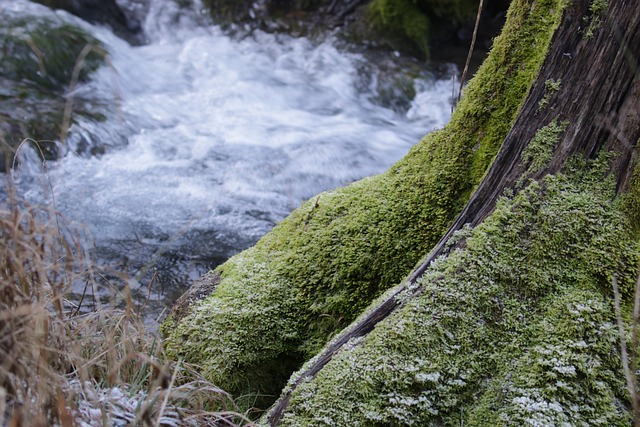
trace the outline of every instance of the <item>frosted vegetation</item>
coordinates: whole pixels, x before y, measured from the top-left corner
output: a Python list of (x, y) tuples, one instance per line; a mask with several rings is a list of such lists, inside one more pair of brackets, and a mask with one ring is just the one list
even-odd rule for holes
[[(616, 196), (614, 181), (606, 177), (611, 153), (592, 161), (572, 157), (564, 171), (535, 181), (526, 178), (545, 169), (567, 122), (555, 120), (537, 132), (521, 157), (530, 167), (480, 226), (459, 231), (449, 243), (457, 248), (434, 262), (416, 284), (404, 285), (403, 280), (437, 242), (485, 174), (538, 73), (566, 0), (513, 0), (504, 30), (446, 126), (450, 84), (426, 73), (410, 77), (411, 102), (390, 103), (377, 84), (384, 73), (365, 64), (365, 55), (339, 50), (331, 39), (320, 43), (256, 31), (236, 40), (198, 14), (186, 11), (173, 2), (152, 1), (146, 28), (151, 44), (132, 48), (105, 30), (23, 1), (16, 0), (0, 9), (18, 23), (22, 13), (42, 19), (43, 28), (93, 42), (101, 58), (92, 58), (70, 97), (84, 105), (66, 126), (52, 128), (63, 136), (44, 157), (62, 156), (40, 168), (38, 152), (21, 147), (16, 191), (35, 203), (51, 202), (72, 220), (84, 222), (95, 237), (98, 256), (118, 268), (131, 249), (147, 251), (129, 265), (133, 278), (123, 280), (123, 310), (100, 310), (94, 315), (81, 314), (87, 288), (98, 298), (107, 277), (85, 252), (83, 233), (60, 228), (59, 214), (33, 207), (10, 192), (0, 206), (0, 275), (9, 286), (0, 288), (0, 357), (10, 362), (0, 366), (0, 426), (8, 406), (17, 408), (6, 416), (64, 425), (74, 416), (79, 424), (217, 425), (247, 422), (235, 403), (268, 407), (284, 389), (292, 393), (282, 426), (421, 426), (580, 425), (627, 426), (632, 422), (622, 367), (611, 280), (619, 282), (626, 322), (640, 260), (638, 208), (640, 172), (634, 174), (629, 195)], [(207, 292), (173, 310), (162, 325), (163, 346), (145, 336), (130, 293), (151, 296), (140, 283), (167, 266), (171, 284), (189, 282), (209, 265), (249, 245), (203, 278)], [(393, 289), (401, 306), (366, 336), (351, 340), (314, 376), (293, 387), (321, 349), (348, 333), (354, 325)], [(395, 14), (417, 7), (408, 0), (375, 0), (371, 9), (382, 25), (411, 37), (430, 25), (427, 19), (406, 23)], [(31, 64), (21, 96), (66, 80), (69, 74), (47, 74)], [(25, 54), (24, 34), (36, 34), (38, 25), (26, 20), (20, 37), (4, 31), (1, 48)], [(50, 88), (51, 106), (66, 104), (61, 92)], [(547, 93), (562, 91), (562, 82), (548, 80)], [(600, 14), (607, 2), (597, 0), (589, 10)], [(427, 129), (444, 126), (417, 142)], [(469, 7), (470, 2), (456, 1), (455, 8)]]
[(584, 174), (584, 164), (579, 175), (548, 177), (541, 183), (533, 182), (515, 197), (502, 199), (492, 216), (474, 230), (464, 230), (454, 237), (465, 241), (463, 248), (436, 262), (418, 282), (424, 289), (361, 341), (342, 350), (314, 379), (296, 388), (282, 425), (463, 425), (482, 426), (513, 425), (629, 425), (631, 419), (623, 404), (627, 399), (621, 363), (616, 351), (618, 340), (610, 279), (615, 273), (624, 284), (622, 292), (628, 295), (633, 290), (639, 253), (627, 226), (601, 167)]
[(348, 325), (381, 293), (400, 282), (440, 238), (456, 214), (465, 204), (474, 186), (478, 184), (509, 129), (519, 106), (535, 77), (562, 9), (556, 1), (537, 2), (533, 7), (525, 1), (517, 1), (510, 10), (506, 30), (496, 41), (492, 53), (467, 89), (450, 122), (444, 129), (430, 134), (412, 148), (408, 155), (383, 174), (362, 180), (341, 189), (320, 194), (295, 211), (253, 247), (233, 257), (216, 270), (222, 280), (213, 293), (194, 303), (184, 317), (174, 318), (170, 315), (163, 326), (166, 349), (172, 356), (200, 364), (206, 377), (235, 394), (255, 393), (265, 395), (264, 402), (273, 400), (291, 372), (305, 360), (311, 357), (335, 334)]

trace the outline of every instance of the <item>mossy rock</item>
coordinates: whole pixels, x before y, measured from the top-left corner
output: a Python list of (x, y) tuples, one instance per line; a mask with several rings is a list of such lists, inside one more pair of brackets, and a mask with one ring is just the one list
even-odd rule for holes
[(281, 426), (347, 425), (352, 426), (444, 426), (573, 425), (630, 426), (631, 420), (619, 349), (611, 282), (614, 273), (622, 285), (622, 296), (628, 303), (632, 298), (639, 256), (637, 242), (614, 196), (613, 186), (559, 176), (532, 183), (512, 199), (502, 198), (493, 214), (474, 230), (464, 230), (454, 238), (465, 240), (464, 247), (437, 261), (419, 281), (424, 290), (383, 321), (365, 337), (345, 346), (315, 377), (295, 388)]
[[(429, 48), (429, 35), (431, 31), (431, 21), (434, 16), (443, 19), (459, 19), (463, 16), (452, 15), (453, 10), (461, 15), (461, 1), (444, 2), (450, 3), (450, 7), (427, 0), (418, 1), (412, 0), (373, 0), (368, 6), (368, 19), (374, 28), (386, 35), (382, 36), (393, 46), (401, 45), (405, 39), (413, 44), (414, 49), (428, 56)], [(465, 14), (472, 13), (470, 8)]]
[(430, 134), (412, 148), (409, 154), (385, 173), (315, 197), (294, 212), (251, 248), (233, 257), (216, 270), (221, 279), (212, 294), (196, 301), (186, 309), (184, 318), (175, 319), (171, 313), (162, 326), (165, 350), (172, 357), (201, 365), (205, 376), (221, 387), (237, 395), (248, 393), (269, 395), (259, 403), (268, 404), (278, 395), (292, 369), (315, 354), (332, 336), (346, 326), (382, 292), (401, 281), (440, 238), (482, 178), (510, 127), (524, 98), (538, 71), (562, 12), (562, 0), (529, 1), (519, 0), (512, 3), (504, 33), (498, 38), (488, 59), (465, 91), (465, 95), (446, 128)]
[[(61, 92), (70, 84), (74, 68), (79, 60), (84, 59), (84, 65), (78, 75), (78, 80), (82, 81), (103, 62), (105, 52), (100, 42), (78, 27), (59, 21), (47, 18), (26, 17), (15, 19), (5, 19), (0, 27), (0, 49), (3, 53), (3, 61), (0, 67), (0, 76), (18, 81), (23, 80), (32, 82), (45, 89)], [(84, 58), (80, 58), (81, 53), (87, 47), (94, 47)]]
[[(215, 22), (224, 28), (245, 33), (257, 28), (266, 31), (321, 39), (330, 34), (348, 42), (385, 51), (394, 50), (423, 59), (430, 58), (430, 46), (435, 43), (464, 43), (465, 55), (469, 45), (466, 34), (471, 34), (478, 5), (476, 0), (366, 0), (343, 2), (331, 0), (267, 0), (262, 2), (219, 0), (203, 0)], [(497, 32), (510, 0), (497, 0), (492, 2), (492, 7), (485, 7), (477, 46), (483, 45), (481, 50), (486, 51), (492, 38)]]
[(235, 23), (246, 20), (250, 18), (250, 14), (249, 12), (253, 5), (253, 0), (204, 0), (204, 3), (209, 10), (215, 22), (222, 25), (223, 27)]
[[(106, 52), (99, 41), (79, 27), (69, 24), (52, 14), (48, 17), (5, 13), (0, 28), (0, 50), (3, 59), (0, 64), (0, 140), (4, 159), (0, 165), (0, 171), (5, 168), (5, 160), (11, 160), (18, 145), (27, 138), (37, 141), (36, 151), (45, 159), (55, 159), (58, 155), (57, 141), (60, 136), (66, 102), (64, 95), (70, 84), (86, 81), (91, 73), (104, 63)], [(83, 110), (78, 113), (94, 119), (101, 117), (99, 113)]]

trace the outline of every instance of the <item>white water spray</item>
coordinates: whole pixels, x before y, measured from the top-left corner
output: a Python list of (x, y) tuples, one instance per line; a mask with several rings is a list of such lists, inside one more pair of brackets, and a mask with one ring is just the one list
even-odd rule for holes
[[(306, 39), (255, 32), (241, 40), (233, 40), (199, 14), (181, 10), (172, 1), (154, 1), (144, 27), (151, 43), (133, 48), (104, 29), (80, 23), (108, 47), (111, 66), (104, 66), (76, 92), (112, 104), (107, 122), (77, 122), (70, 130), (68, 155), (47, 165), (58, 208), (66, 217), (87, 226), (93, 236), (100, 261), (125, 271), (144, 283), (155, 272), (167, 291), (180, 292), (199, 274), (256, 241), (300, 203), (318, 193), (385, 170), (406, 153), (424, 134), (445, 124), (450, 112), (450, 80), (416, 79), (417, 95), (406, 115), (372, 103), (375, 93), (361, 89), (358, 64), (365, 60), (362, 55), (340, 51), (329, 41), (317, 45)], [(40, 183), (42, 170), (23, 163), (17, 188), (32, 202), (48, 203), (52, 197)], [(95, 144), (98, 138), (105, 147), (101, 156), (76, 156), (81, 144)], [(42, 15), (52, 11), (18, 0), (4, 7), (37, 9)], [(59, 12), (66, 20), (79, 21)]]

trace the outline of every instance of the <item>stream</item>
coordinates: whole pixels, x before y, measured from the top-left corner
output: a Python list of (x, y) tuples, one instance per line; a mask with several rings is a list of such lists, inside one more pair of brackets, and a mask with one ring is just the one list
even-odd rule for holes
[[(450, 117), (453, 66), (447, 72), (427, 70), (411, 78), (415, 94), (404, 109), (383, 106), (376, 84), (384, 73), (362, 51), (341, 48), (331, 37), (321, 42), (255, 31), (233, 38), (211, 23), (199, 7), (187, 12), (168, 0), (152, 0), (143, 25), (149, 43), (134, 48), (113, 35), (107, 28), (92, 26), (61, 11), (54, 14), (81, 26), (104, 43), (109, 53), (109, 63), (94, 73), (90, 81), (74, 89), (73, 95), (96, 99), (108, 107), (105, 121), (80, 120), (71, 126), (61, 159), (42, 164), (30, 148), (23, 147), (14, 177), (19, 194), (29, 202), (51, 206), (91, 235), (93, 251), (104, 286), (92, 290), (94, 297), (108, 300), (120, 291), (123, 281), (127, 282), (137, 302), (146, 306), (150, 324), (188, 287), (190, 282), (255, 242), (304, 201), (322, 192), (386, 170), (427, 133), (443, 126)], [(55, 12), (23, 0), (0, 2), (9, 11), (27, 10), (42, 17)], [(84, 292), (79, 283), (74, 291)]]

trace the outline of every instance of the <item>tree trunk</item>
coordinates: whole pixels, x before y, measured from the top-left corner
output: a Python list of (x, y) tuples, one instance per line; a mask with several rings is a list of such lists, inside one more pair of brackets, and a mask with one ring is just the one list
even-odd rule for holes
[[(409, 285), (414, 285), (413, 296), (419, 295), (423, 288), (415, 283), (436, 257), (446, 254), (454, 248), (444, 246), (456, 230), (460, 230), (464, 225), (477, 226), (495, 209), (498, 198), (508, 189), (518, 190), (528, 178), (536, 179), (561, 171), (572, 157), (577, 154), (594, 160), (603, 152), (612, 153), (609, 172), (615, 179), (618, 193), (628, 192), (636, 161), (635, 147), (640, 137), (640, 70), (637, 65), (640, 54), (640, 15), (637, 9), (637, 2), (632, 0), (610, 0), (608, 4), (603, 1), (576, 0), (565, 9), (562, 22), (553, 38), (550, 50), (537, 78), (528, 95), (513, 126), (485, 177), (460, 215), (426, 259), (394, 293), (364, 318), (350, 327), (350, 332), (331, 344), (299, 375), (272, 409), (268, 418), (270, 425), (275, 426), (279, 424), (288, 405), (292, 393), (298, 385), (313, 378), (345, 344), (354, 338), (365, 336), (381, 321), (405, 305), (395, 297)], [(541, 166), (527, 151), (528, 147), (539, 142), (545, 129), (552, 129), (557, 137), (551, 154)]]

